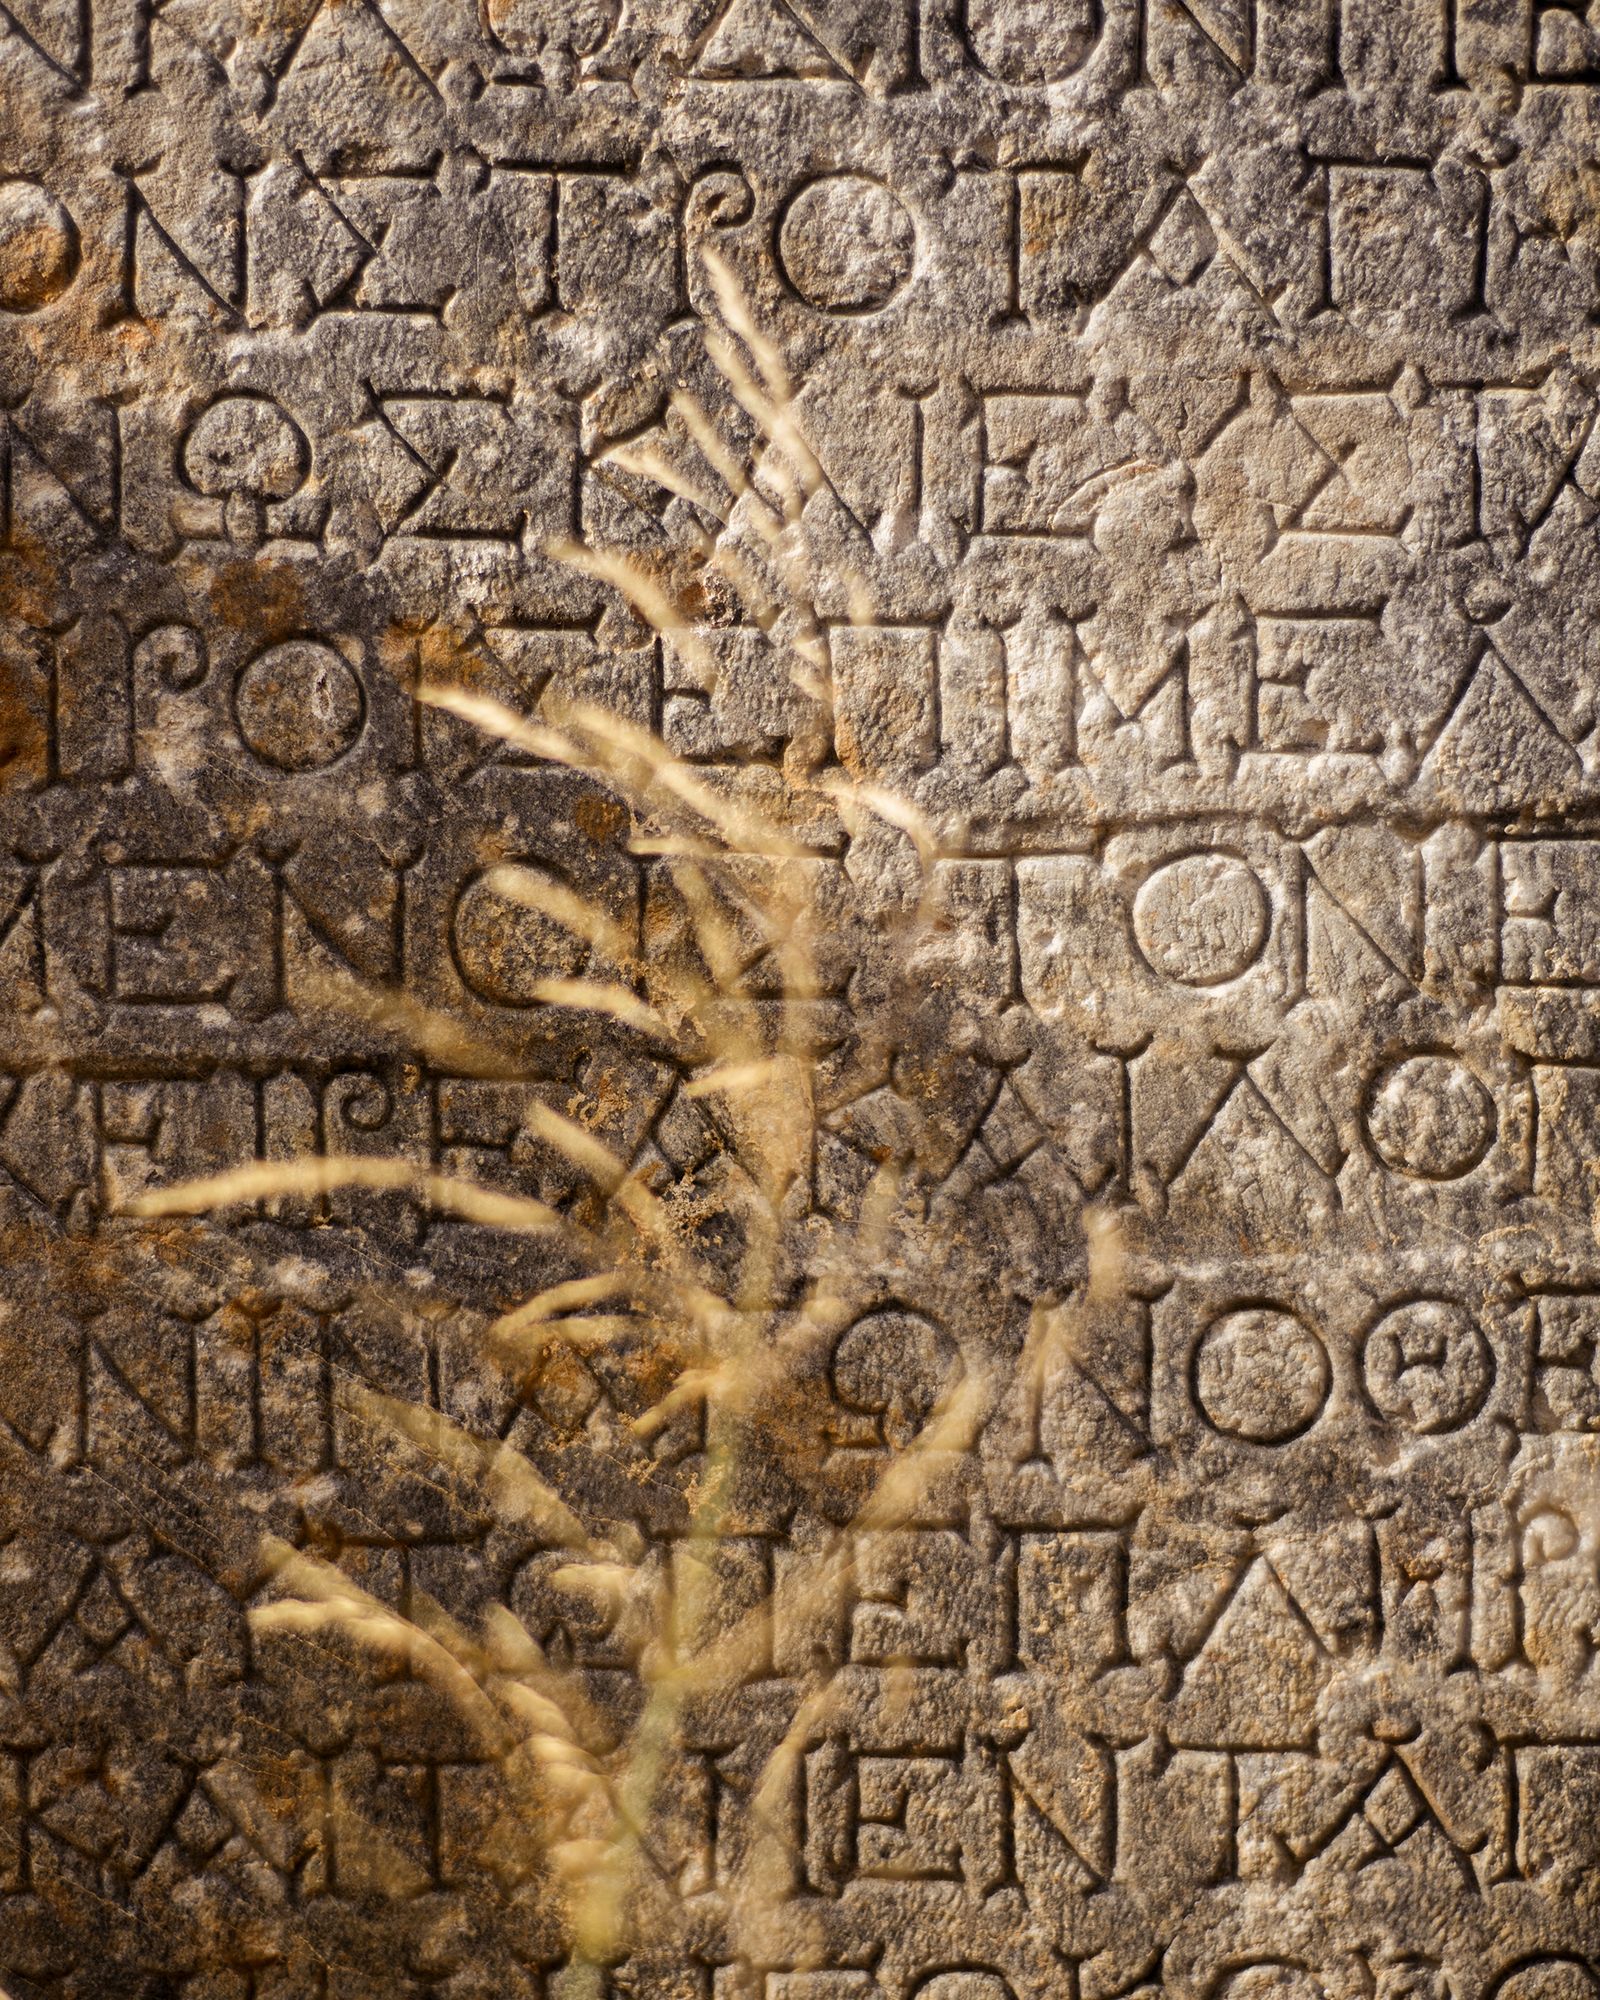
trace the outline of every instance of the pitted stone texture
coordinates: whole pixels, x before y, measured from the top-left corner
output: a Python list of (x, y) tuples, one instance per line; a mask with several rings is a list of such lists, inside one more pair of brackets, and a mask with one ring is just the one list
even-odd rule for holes
[[(671, 1573), (705, 1442), (684, 1424), (646, 1445), (630, 1423), (657, 1390), (621, 1356), (561, 1351), (514, 1383), (484, 1364), (485, 1322), (566, 1267), (545, 1248), (431, 1214), (402, 1190), (298, 1195), (174, 1230), (118, 1215), (136, 1195), (237, 1163), (355, 1152), (585, 1211), (582, 1178), (538, 1136), (541, 1113), (585, 1108), (606, 1145), (682, 1192), (707, 1257), (727, 1249), (718, 1125), (662, 1050), (542, 1004), (545, 981), (595, 976), (591, 948), (495, 886), (517, 862), (669, 951), (672, 899), (612, 795), (420, 703), (425, 684), (458, 684), (542, 721), (551, 696), (597, 703), (758, 800), (795, 772), (899, 792), (942, 842), (909, 960), (894, 958), (921, 887), (910, 842), (810, 798), (820, 1126), (806, 1171), (809, 1217), (845, 1238), (879, 1164), (903, 1164), (907, 1212), (807, 1391), (828, 1404), (825, 1462), (761, 1461), (712, 1566), (733, 1616), (826, 1531), (849, 1540), (849, 1590), (813, 1628), (779, 1619), (749, 1684), (683, 1718), (658, 1854), (687, 1911), (683, 1935), (605, 1971), (616, 2000), (1595, 2000), (1600, 1990), (1600, 288), (1600, 25), (1565, 0), (355, 0), (5, 0), (0, 48), (0, 1985), (57, 2000), (461, 2000), (577, 1991), (548, 1904), (495, 1872), (507, 1840), (484, 1748), (418, 1679), (244, 1623), (270, 1591), (262, 1534), (326, 1555), (387, 1604), (438, 1601), (470, 1628), (504, 1605), (574, 1670), (617, 1735), (639, 1714), (641, 1640), (565, 1590), (559, 1553), (358, 1416), (364, 1386), (508, 1439), (592, 1521), (630, 1520)], [(672, 403), (690, 388), (778, 510), (797, 492), (707, 356), (717, 253), (784, 356), (819, 475), (801, 488), (832, 715), (799, 690), (706, 550), (751, 528)], [(757, 1949), (728, 1916), (758, 1776), (824, 1669), (837, 1695), (795, 1770), (790, 1893)], [(849, 1527), (873, 1481), (970, 1370), (1003, 1390), (964, 1461), (896, 1528)], [(553, 550), (574, 538), (633, 555), (693, 628), (665, 643)], [(506, 1058), (505, 1075), (328, 1002), (330, 978), (403, 993)], [(1041, 1378), (1020, 1365), (1037, 1308), (1065, 1304), (1076, 1330)], [(1088, 1209), (1113, 1219), (1116, 1281), (1086, 1302)]]

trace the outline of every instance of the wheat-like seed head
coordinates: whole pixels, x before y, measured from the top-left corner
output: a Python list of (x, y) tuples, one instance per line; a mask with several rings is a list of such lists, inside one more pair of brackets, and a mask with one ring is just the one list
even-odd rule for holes
[[(815, 1232), (808, 1192), (825, 1100), (812, 1012), (824, 992), (811, 949), (817, 919), (808, 870), (828, 855), (793, 830), (823, 810), (854, 834), (876, 819), (909, 842), (922, 884), (905, 941), (927, 927), (945, 838), (916, 803), (828, 768), (786, 764), (775, 807), (707, 776), (638, 724), (547, 691), (537, 719), (456, 686), (432, 685), (418, 699), (526, 755), (589, 775), (631, 808), (630, 852), (657, 867), (680, 927), (672, 950), (645, 944), (600, 901), (539, 870), (505, 863), (489, 872), (491, 890), (564, 930), (602, 964), (604, 976), (540, 980), (535, 1000), (607, 1020), (674, 1064), (683, 1101), (714, 1119), (741, 1236), (731, 1272), (701, 1252), (678, 1199), (578, 1116), (535, 1102), (525, 1128), (579, 1171), (593, 1196), (585, 1222), (533, 1200), (395, 1159), (340, 1156), (256, 1165), (141, 1197), (131, 1212), (155, 1218), (336, 1189), (395, 1190), (468, 1223), (555, 1239), (581, 1268), (492, 1320), (485, 1344), (520, 1384), (532, 1381), (553, 1352), (643, 1351), (668, 1363), (669, 1383), (629, 1424), (641, 1442), (699, 1411), (705, 1434), (675, 1563), (660, 1565), (631, 1521), (595, 1521), (509, 1441), (479, 1437), (441, 1412), (357, 1389), (349, 1401), (361, 1418), (481, 1495), (496, 1519), (562, 1556), (551, 1581), (611, 1619), (637, 1618), (649, 1632), (636, 1657), (643, 1702), (620, 1743), (610, 1743), (577, 1669), (562, 1666), (501, 1606), (473, 1636), (424, 1599), (401, 1616), (329, 1564), (275, 1544), (267, 1552), (278, 1597), (250, 1614), (259, 1632), (341, 1636), (426, 1680), (458, 1709), (499, 1771), (516, 1821), (515, 1859), (563, 1904), (575, 1964), (593, 1969), (686, 1916), (651, 1845), (685, 1712), (759, 1672), (773, 1623), (835, 1611), (849, 1589), (855, 1538), (914, 1524), (996, 1409), (1002, 1384), (969, 1357), (910, 1443), (891, 1455), (851, 1520), (787, 1563), (765, 1601), (730, 1622), (720, 1616), (716, 1562), (754, 1437), (862, 1310), (908, 1194), (905, 1162), (880, 1160), (845, 1226)], [(725, 326), (708, 330), (705, 349), (761, 442), (758, 467), (736, 454), (700, 400), (679, 389), (670, 405), (734, 507), (658, 452), (634, 444), (607, 456), (683, 499), (723, 530), (741, 509), (766, 557), (759, 573), (724, 531), (702, 552), (734, 590), (782, 671), (832, 719), (832, 652), (803, 531), (805, 509), (830, 489), (801, 422), (784, 358), (756, 321), (730, 268), (712, 252), (705, 260)], [(750, 1854), (727, 1894), (733, 1937), (758, 1962), (794, 1876), (786, 1809), (800, 1758), (843, 1700), (838, 1677), (816, 1667), (749, 1800)], [(1114, 1216), (1091, 1217), (1084, 1296), (1035, 1309), (1016, 1372), (1039, 1393), (1120, 1289), (1124, 1251)], [(426, 1055), (486, 1077), (516, 1074), (503, 1051), (450, 1015), (345, 982), (327, 996)], [(714, 686), (715, 660), (671, 593), (629, 555), (565, 544), (560, 559), (611, 590)], [(847, 568), (832, 578), (861, 624), (874, 616), (866, 582)], [(830, 1448), (821, 1425), (788, 1447), (816, 1475)], [(758, 961), (777, 973), (776, 1001), (747, 977)]]

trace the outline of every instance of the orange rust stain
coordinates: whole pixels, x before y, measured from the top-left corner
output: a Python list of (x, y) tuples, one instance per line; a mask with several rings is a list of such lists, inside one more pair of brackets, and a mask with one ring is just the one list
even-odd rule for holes
[(633, 1101), (633, 1086), (626, 1073), (604, 1068), (597, 1078), (587, 1083), (584, 1095), (569, 1101), (568, 1113), (575, 1121), (592, 1130), (603, 1130), (610, 1124), (624, 1120)]
[(573, 816), (580, 831), (596, 844), (604, 844), (613, 840), (626, 823), (626, 811), (616, 801), (599, 797), (583, 797), (575, 806)]
[(128, 355), (143, 355), (160, 340), (164, 329), (157, 323), (143, 316), (120, 321), (111, 331), (112, 340)]
[(419, 677), (423, 683), (438, 682), (473, 689), (487, 676), (492, 664), (484, 654), (469, 644), (465, 630), (444, 622), (434, 622), (415, 635), (415, 643)]
[[(19, 664), (0, 653), (0, 789), (23, 780), (34, 782), (43, 777), (46, 759), (46, 738), (43, 722), (23, 683)], [(0, 622), (6, 615), (0, 602)]]
[(231, 628), (272, 642), (289, 636), (304, 626), (306, 611), (300, 575), (288, 565), (241, 561), (224, 565), (211, 582), (210, 593), (217, 620)]
[(30, 629), (44, 629), (58, 621), (64, 586), (63, 569), (43, 543), (20, 523), (14, 523), (7, 546), (0, 558), (0, 613)]

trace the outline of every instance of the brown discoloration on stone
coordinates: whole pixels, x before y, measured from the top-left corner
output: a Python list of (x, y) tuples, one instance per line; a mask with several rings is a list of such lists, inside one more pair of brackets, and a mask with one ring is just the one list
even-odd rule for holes
[(583, 798), (574, 807), (574, 819), (579, 831), (589, 839), (601, 845), (615, 841), (625, 824), (627, 815), (625, 809), (615, 801), (598, 798)]
[(222, 626), (264, 641), (286, 638), (302, 630), (307, 619), (302, 576), (290, 565), (256, 560), (240, 560), (223, 565), (207, 584), (213, 614)]
[[(607, 2000), (1265, 2000), (1596, 2000), (1596, 1911), (1600, 1018), (1600, 209), (1590, 130), (1598, 54), (1581, 8), (1032, 5), (635, 8), (530, 0), (473, 8), (245, 0), (134, 15), (27, 3), (0, 45), (0, 1985), (68, 2000), (571, 2000), (574, 1921), (593, 1920)], [(586, 1764), (526, 1700), (508, 1752), (417, 1635), (591, 1718)], [(417, 703), (418, 687), (468, 694), (543, 727), (584, 703), (618, 722), (545, 758)], [(182, 1222), (132, 1217), (119, 1204), (245, 1163), (301, 1162), (303, 1178)], [(249, 1631), (293, 1548), (363, 1592), (334, 1621)], [(601, 1774), (625, 1791), (649, 1857), (608, 1919)], [(754, 1865), (762, 1784), (782, 1794), (781, 1869)], [(655, 1729), (673, 1652), (704, 1673)], [(483, 884), (497, 864), (528, 870), (533, 908)], [(602, 550), (626, 597), (550, 551)], [(509, 1197), (548, 1204), (557, 1227), (509, 1228)], [(623, 1260), (620, 1292), (557, 1291)], [(489, 1330), (537, 1294), (551, 1317)]]

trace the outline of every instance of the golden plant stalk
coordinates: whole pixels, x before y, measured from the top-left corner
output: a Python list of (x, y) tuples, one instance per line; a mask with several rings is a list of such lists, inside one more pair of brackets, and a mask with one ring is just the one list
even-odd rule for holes
[[(605, 711), (544, 695), (540, 722), (459, 687), (424, 688), (421, 699), (528, 754), (591, 774), (631, 806), (639, 827), (631, 848), (662, 863), (692, 947), (687, 964), (644, 952), (608, 912), (562, 883), (509, 865), (494, 872), (494, 889), (568, 931), (605, 967), (603, 976), (541, 981), (538, 1000), (606, 1018), (674, 1058), (687, 1099), (720, 1107), (726, 1164), (736, 1174), (743, 1239), (736, 1272), (720, 1274), (683, 1235), (670, 1200), (577, 1119), (536, 1108), (529, 1129), (578, 1168), (593, 1192), (589, 1220), (397, 1160), (336, 1157), (251, 1166), (141, 1198), (133, 1212), (158, 1217), (339, 1188), (399, 1190), (469, 1223), (558, 1237), (586, 1269), (503, 1314), (487, 1329), (490, 1350), (524, 1381), (562, 1344), (580, 1352), (645, 1336), (674, 1360), (671, 1384), (633, 1423), (642, 1438), (698, 1408), (705, 1446), (675, 1569), (659, 1573), (629, 1523), (595, 1527), (511, 1445), (474, 1436), (441, 1413), (355, 1390), (358, 1413), (480, 1491), (496, 1514), (566, 1554), (556, 1580), (606, 1606), (642, 1609), (650, 1636), (637, 1662), (645, 1702), (624, 1742), (610, 1751), (576, 1674), (555, 1663), (507, 1610), (474, 1637), (426, 1601), (405, 1618), (357, 1587), (333, 1564), (273, 1544), (268, 1553), (281, 1598), (251, 1613), (257, 1629), (301, 1636), (336, 1631), (434, 1685), (458, 1708), (501, 1773), (531, 1870), (563, 1900), (574, 1963), (599, 1968), (638, 1942), (640, 1884), (651, 1924), (671, 1927), (674, 1900), (649, 1838), (687, 1703), (737, 1684), (757, 1668), (768, 1622), (837, 1602), (856, 1535), (914, 1521), (931, 1480), (973, 1443), (998, 1391), (988, 1374), (971, 1366), (943, 1394), (917, 1439), (891, 1459), (854, 1519), (785, 1571), (766, 1604), (719, 1625), (715, 1565), (755, 1416), (851, 1323), (895, 1222), (903, 1176), (884, 1162), (832, 1256), (808, 1268), (800, 1237), (819, 1115), (811, 1005), (818, 993), (800, 865), (822, 858), (791, 826), (825, 805), (852, 828), (873, 816), (905, 836), (918, 859), (923, 891), (910, 931), (926, 922), (940, 836), (911, 802), (835, 771), (789, 773), (777, 811), (710, 782), (655, 736)], [(613, 453), (620, 466), (653, 478), (724, 528), (740, 509), (773, 564), (779, 599), (733, 545), (707, 537), (711, 555), (803, 694), (831, 711), (831, 657), (800, 534), (805, 507), (828, 483), (800, 423), (788, 372), (724, 263), (707, 261), (725, 325), (707, 333), (707, 351), (762, 442), (759, 473), (740, 460), (705, 407), (681, 389), (672, 404), (705, 463), (705, 477), (680, 472), (658, 452)], [(835, 1682), (814, 1674), (752, 1798), (752, 1859), (730, 1898), (732, 1928), (755, 1956), (789, 1881), (782, 1805), (807, 1739), (839, 1697)], [(659, 637), (715, 677), (705, 644), (663, 585), (623, 552), (567, 546), (562, 558), (617, 591)], [(398, 996), (358, 992), (339, 999), (423, 1051), (502, 1075), (504, 1058), (459, 1023)], [(1044, 1372), (1075, 1332), (1070, 1310), (1038, 1314), (1022, 1371)], [(779, 982), (776, 1002), (751, 991), (731, 906), (742, 910)], [(843, 576), (852, 616), (871, 616), (865, 583)], [(1115, 1254), (1104, 1240), (1089, 1291), (1104, 1292)]]

